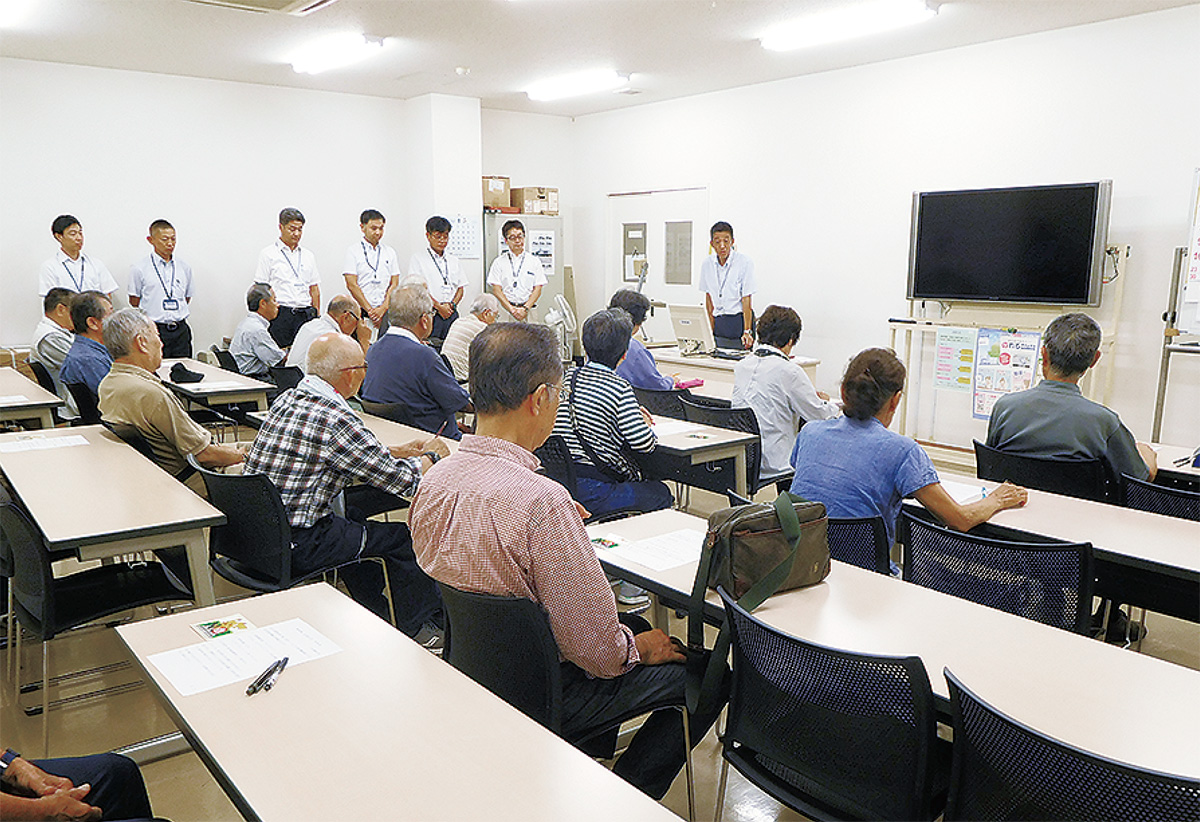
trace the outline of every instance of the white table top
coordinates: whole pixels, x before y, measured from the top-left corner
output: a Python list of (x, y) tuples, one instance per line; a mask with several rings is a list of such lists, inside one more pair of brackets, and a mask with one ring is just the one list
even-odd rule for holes
[[(186, 735), (237, 804), (265, 820), (396, 819), (415, 820), (676, 820), (672, 813), (326, 584), (317, 584), (119, 627), (117, 632), (145, 669)], [(285, 670), (274, 689), (247, 698), (243, 682), (183, 698), (146, 658), (151, 654), (198, 642), (190, 624), (239, 612), (259, 628), (299, 616), (342, 648), (341, 652)]]
[[(673, 433), (659, 434), (658, 447), (670, 452), (685, 455), (702, 452), (733, 445), (745, 445), (758, 439), (758, 435), (662, 417), (655, 420), (657, 424), (664, 425), (681, 429)], [(682, 426), (687, 426), (687, 430), (682, 430)]]
[(1192, 459), (1182, 465), (1175, 465), (1174, 460), (1189, 457), (1195, 452), (1195, 447), (1190, 447), (1162, 444), (1156, 444), (1151, 446), (1156, 451), (1159, 471), (1200, 477), (1200, 467), (1192, 466)]
[(0, 434), (0, 444), (51, 438), (84, 437), (88, 444), (40, 450), (0, 452), (0, 467), (35, 520), (48, 542), (56, 548), (73, 548), (83, 545), (222, 524), (226, 520), (222, 513), (100, 425), (20, 433)]
[[(836, 561), (830, 575), (822, 584), (773, 597), (754, 614), (784, 632), (833, 648), (884, 655), (917, 655), (923, 660), (935, 695), (949, 697), (942, 669), (948, 667), (984, 699), (1006, 713), (1051, 736), (1123, 762), (1196, 778), (1200, 771), (1200, 672), (1123, 649)], [(662, 511), (589, 527), (592, 536), (614, 533), (641, 538), (685, 528), (706, 529), (705, 521), (677, 511)], [(696, 563), (660, 573), (626, 562), (644, 577), (679, 592), (690, 592)]]
[[(385, 447), (403, 445), (413, 440), (421, 439), (428, 440), (432, 435), (428, 432), (371, 414), (364, 412), (356, 411), (368, 429), (372, 431)], [(260, 424), (266, 419), (268, 412), (252, 412), (246, 416), (254, 419)], [(459, 441), (443, 438), (452, 455), (457, 451)]]
[(11, 409), (58, 407), (63, 405), (62, 399), (44, 389), (35, 381), (30, 379), (12, 367), (0, 367), (0, 398), (3, 398), (0, 407)]
[[(226, 394), (264, 391), (275, 388), (271, 384), (190, 358), (164, 359), (156, 373), (164, 382), (175, 390), (190, 397), (219, 396)], [(176, 383), (171, 380), (170, 375), (171, 368), (181, 361), (187, 369), (204, 375), (204, 379), (194, 383)]]

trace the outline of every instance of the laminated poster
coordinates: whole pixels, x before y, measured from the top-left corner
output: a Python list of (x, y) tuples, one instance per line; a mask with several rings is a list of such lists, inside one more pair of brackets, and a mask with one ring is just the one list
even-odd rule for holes
[(936, 334), (935, 355), (934, 388), (964, 392), (971, 392), (977, 334), (975, 329), (965, 328), (944, 327), (938, 329)]
[(980, 328), (977, 333), (973, 390), (973, 417), (977, 419), (988, 419), (995, 403), (1000, 396), (1032, 387), (1039, 359), (1040, 345), (1040, 333)]

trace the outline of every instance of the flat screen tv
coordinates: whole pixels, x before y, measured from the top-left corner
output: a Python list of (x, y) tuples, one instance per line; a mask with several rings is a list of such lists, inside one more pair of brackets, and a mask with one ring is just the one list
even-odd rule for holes
[(907, 298), (926, 300), (1098, 305), (1111, 197), (1111, 180), (1078, 184), (914, 193)]

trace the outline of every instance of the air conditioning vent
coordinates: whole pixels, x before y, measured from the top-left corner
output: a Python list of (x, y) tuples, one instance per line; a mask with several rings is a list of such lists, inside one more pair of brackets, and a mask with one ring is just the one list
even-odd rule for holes
[(185, 0), (185, 2), (224, 7), (260, 13), (274, 12), (279, 13), (284, 13), (295, 16), (304, 16), (332, 4), (338, 0)]

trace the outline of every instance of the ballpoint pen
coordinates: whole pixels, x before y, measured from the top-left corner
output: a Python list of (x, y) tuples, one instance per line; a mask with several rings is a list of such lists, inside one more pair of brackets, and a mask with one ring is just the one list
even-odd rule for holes
[(268, 678), (263, 686), (263, 690), (268, 691), (273, 687), (276, 681), (287, 665), (288, 661), (288, 657), (283, 657), (277, 664), (277, 666), (272, 674)]
[(282, 663), (286, 663), (286, 658), (279, 660), (275, 661), (246, 688), (246, 695), (253, 695), (263, 688)]

